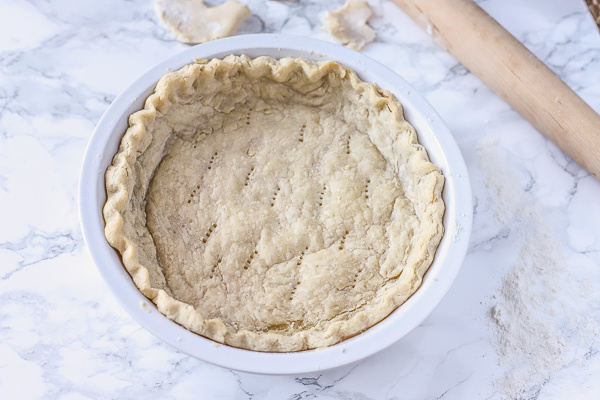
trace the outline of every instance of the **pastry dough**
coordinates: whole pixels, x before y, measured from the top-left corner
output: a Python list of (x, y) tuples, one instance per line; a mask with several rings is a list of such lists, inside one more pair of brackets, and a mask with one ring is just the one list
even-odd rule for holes
[(342, 8), (334, 11), (327, 11), (325, 15), (325, 29), (349, 48), (359, 51), (365, 46), (373, 41), (375, 37), (375, 32), (366, 24), (372, 15), (372, 10), (367, 1), (348, 0)]
[(442, 173), (429, 159), (412, 126), (403, 118), (401, 105), (387, 92), (360, 80), (354, 72), (336, 62), (312, 62), (305, 59), (229, 56), (221, 60), (201, 60), (163, 77), (141, 111), (130, 116), (130, 126), (106, 175), (105, 234), (110, 244), (122, 254), (123, 262), (141, 292), (155, 303), (159, 311), (188, 329), (220, 343), (260, 351), (295, 351), (331, 345), (360, 333), (385, 318), (417, 290), (443, 235)]
[(227, 1), (219, 6), (211, 7), (204, 4), (203, 0), (156, 0), (155, 6), (156, 13), (167, 28), (181, 41), (187, 43), (201, 43), (233, 35), (243, 21), (252, 14), (245, 4), (232, 0)]

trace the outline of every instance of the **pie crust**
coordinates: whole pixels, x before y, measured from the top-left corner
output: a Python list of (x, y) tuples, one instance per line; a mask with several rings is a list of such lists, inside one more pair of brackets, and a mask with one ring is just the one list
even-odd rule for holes
[(104, 208), (106, 239), (122, 256), (123, 263), (140, 291), (155, 303), (160, 312), (191, 331), (221, 343), (250, 350), (280, 352), (295, 351), (332, 345), (362, 332), (388, 316), (418, 289), (443, 234), (443, 177), (439, 169), (431, 163), (412, 126), (403, 118), (402, 107), (389, 93), (359, 79), (353, 71), (335, 62), (313, 62), (306, 59), (232, 56), (221, 59), (199, 60), (161, 78), (142, 110), (130, 115), (129, 127), (106, 174), (107, 201)]

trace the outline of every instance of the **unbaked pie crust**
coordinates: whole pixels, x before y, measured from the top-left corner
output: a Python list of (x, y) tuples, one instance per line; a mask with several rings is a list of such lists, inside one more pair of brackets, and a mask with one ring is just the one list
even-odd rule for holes
[(230, 56), (220, 60), (199, 60), (161, 78), (143, 110), (130, 115), (129, 127), (106, 175), (105, 234), (110, 244), (121, 253), (123, 262), (140, 291), (155, 303), (160, 312), (188, 329), (220, 343), (260, 351), (286, 352), (329, 346), (366, 330), (390, 314), (418, 289), (443, 234), (442, 173), (429, 159), (412, 126), (404, 120), (401, 106), (391, 94), (359, 79), (354, 72), (335, 62), (313, 62), (306, 59)]

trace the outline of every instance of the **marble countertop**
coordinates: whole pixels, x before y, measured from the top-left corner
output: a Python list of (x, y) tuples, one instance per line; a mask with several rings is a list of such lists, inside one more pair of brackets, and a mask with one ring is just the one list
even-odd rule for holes
[[(378, 37), (362, 51), (395, 71), (423, 93), (450, 127), (465, 158), (473, 185), (474, 222), (470, 248), (460, 275), (441, 305), (414, 331), (389, 348), (365, 360), (338, 369), (300, 376), (261, 376), (227, 370), (191, 358), (162, 343), (132, 320), (121, 308), (98, 273), (86, 249), (79, 226), (76, 195), (79, 170), (86, 145), (97, 121), (115, 96), (150, 66), (186, 48), (158, 23), (150, 0), (70, 0), (38, 1), (0, 0), (0, 283), (0, 399), (75, 399), (126, 398), (281, 399), (600, 399), (600, 183), (573, 162), (434, 42), (388, 0), (371, 0), (375, 15), (370, 22)], [(600, 35), (582, 0), (480, 0), (480, 4), (579, 93), (596, 111), (600, 111)], [(262, 0), (247, 0), (254, 15), (242, 24), (238, 34), (274, 32), (334, 40), (321, 29), (324, 9), (340, 6), (342, 1), (301, 0), (297, 3)]]

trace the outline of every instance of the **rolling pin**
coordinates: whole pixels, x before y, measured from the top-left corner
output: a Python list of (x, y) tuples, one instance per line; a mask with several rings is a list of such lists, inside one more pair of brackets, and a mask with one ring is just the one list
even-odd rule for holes
[(475, 3), (470, 0), (392, 0), (434, 38), (438, 44), (451, 54), (568, 155), (600, 181), (600, 116), (541, 61)]

